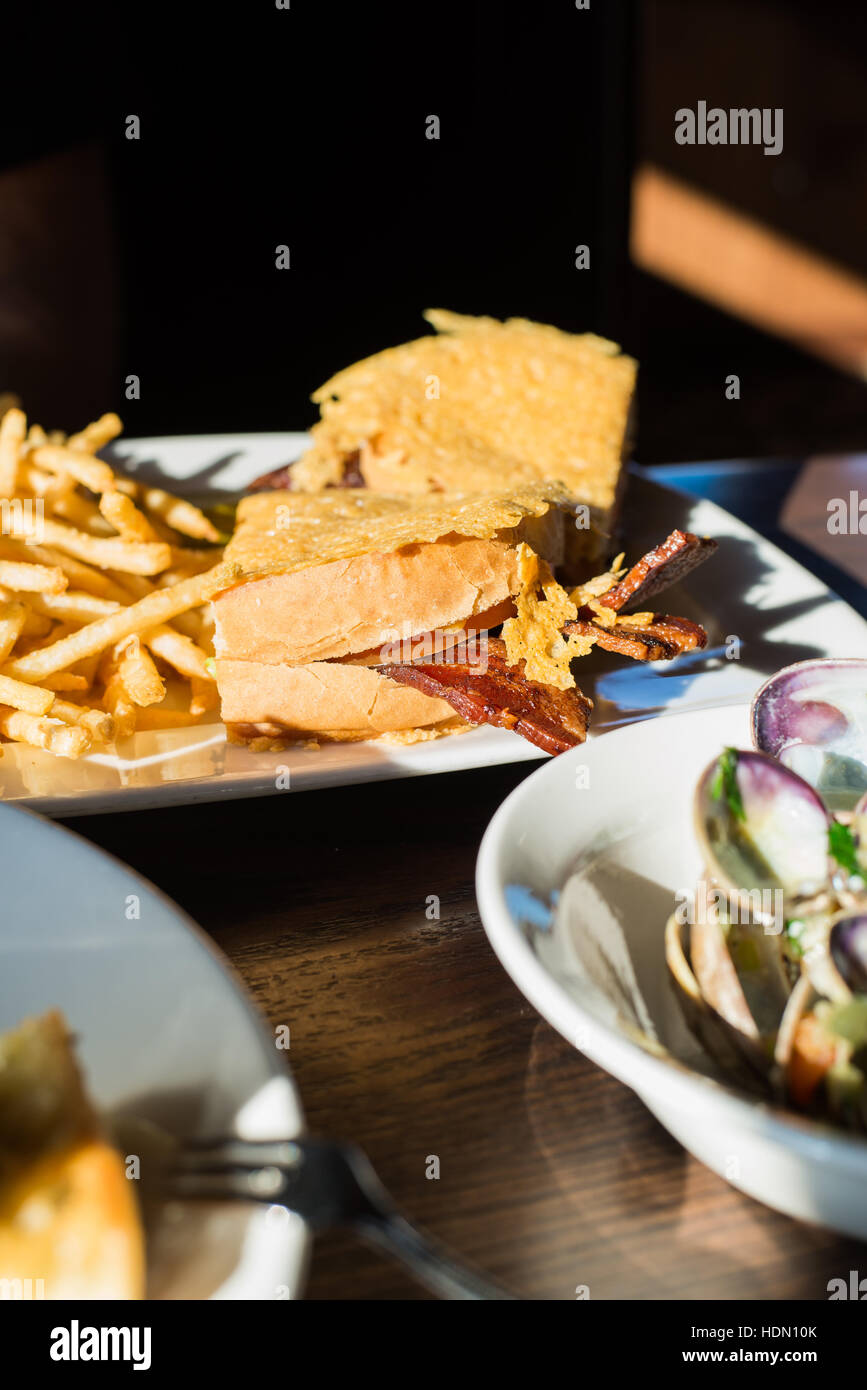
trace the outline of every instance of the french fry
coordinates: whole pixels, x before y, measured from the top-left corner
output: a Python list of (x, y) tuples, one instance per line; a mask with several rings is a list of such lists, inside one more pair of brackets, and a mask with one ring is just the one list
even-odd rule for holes
[(16, 660), (42, 648), (46, 643), (46, 636), (54, 637), (54, 625), (49, 623), (49, 634), (22, 636), (16, 645), (10, 659)]
[(22, 602), (12, 591), (0, 586), (0, 605), (10, 604), (23, 606), (25, 610), (24, 622), (19, 635), (19, 648), (25, 638), (43, 638), (50, 634), (56, 620), (47, 615), (34, 612), (33, 606), (36, 602), (41, 605), (44, 600), (50, 601), (52, 596), (45, 596), (28, 592), (26, 601)]
[(27, 431), (25, 442), (25, 448), (29, 451), (48, 443), (48, 437), (43, 427), (35, 423), (31, 423)]
[(50, 501), (53, 512), (67, 522), (90, 535), (109, 538), (114, 535), (113, 529), (104, 519), (95, 503), (75, 492), (74, 487), (66, 492), (61, 489), (59, 496), (51, 495)]
[(150, 650), (184, 676), (197, 678), (211, 683), (212, 679), (206, 665), (207, 655), (187, 637), (167, 625), (161, 625), (143, 632), (142, 640)]
[(171, 576), (167, 581), (162, 574), (159, 580), (160, 584), (175, 582), (191, 574), (203, 572), (215, 566), (222, 558), (223, 550), (212, 546), (207, 548), (179, 547), (175, 545), (171, 550), (171, 566), (164, 574)]
[(192, 538), (215, 542), (220, 541), (220, 534), (211, 522), (200, 509), (189, 502), (159, 488), (142, 486), (139, 499), (147, 512), (152, 513), (172, 529)]
[(138, 712), (136, 726), (138, 731), (150, 731), (194, 726), (200, 722), (198, 716), (186, 711), (153, 707)]
[(60, 594), (67, 588), (68, 579), (59, 568), (42, 566), (38, 564), (0, 559), (0, 585), (18, 591), (52, 594)]
[(202, 624), (201, 609), (188, 611), (175, 617), (172, 621), (171, 626), (181, 632), (191, 640), (201, 645)]
[(127, 636), (145, 631), (169, 622), (176, 615), (199, 605), (209, 597), (213, 576), (210, 572), (189, 578), (170, 589), (156, 590), (126, 608), (120, 608), (53, 643), (20, 659), (7, 663), (5, 673), (29, 682), (37, 682), (44, 676), (65, 668), (94, 653), (102, 651)]
[(128, 603), (145, 596), (153, 591), (154, 585), (152, 581), (144, 576), (108, 571), (106, 572), (119, 589), (126, 595), (122, 601)]
[(104, 414), (96, 421), (89, 424), (81, 431), (69, 436), (67, 443), (69, 448), (80, 450), (94, 454), (104, 447), (121, 433), (123, 428), (121, 420), (114, 412)]
[(28, 430), (25, 442), (25, 451), (28, 453), (36, 448), (49, 444), (58, 446), (66, 443), (66, 437), (63, 431), (56, 430), (47, 432), (39, 425), (33, 422)]
[(149, 543), (159, 541), (157, 533), (145, 515), (139, 511), (134, 502), (123, 493), (115, 489), (104, 491), (100, 499), (99, 508), (104, 518), (111, 524), (124, 540)]
[(14, 520), (14, 533), (16, 537), (31, 538), (39, 543), (44, 542), (88, 563), (118, 570), (139, 574), (155, 574), (166, 568), (170, 559), (170, 547), (162, 542), (149, 544), (127, 542), (118, 537), (96, 537), (50, 519), (40, 521), (23, 513)]
[(141, 638), (136, 634), (119, 643), (115, 649), (116, 677), (121, 681), (133, 703), (141, 707), (158, 704), (165, 698), (166, 687), (149, 653), (143, 648)]
[(73, 624), (80, 627), (90, 624), (96, 619), (118, 611), (122, 607), (117, 602), (84, 592), (70, 590), (56, 595), (42, 594), (28, 594), (28, 601), (36, 612), (61, 622)]
[(73, 497), (76, 484), (73, 478), (54, 475), (38, 468), (25, 457), (19, 464), (18, 481), (19, 488), (26, 488), (36, 499), (43, 499), (52, 512), (69, 500), (74, 510), (76, 500), (84, 505), (84, 499)]
[(71, 758), (78, 758), (88, 751), (92, 745), (92, 738), (88, 730), (80, 725), (67, 725), (61, 722), (56, 723), (44, 717), (38, 717), (19, 710), (0, 707), (0, 732), (9, 739), (43, 749), (55, 755)]
[(116, 735), (115, 719), (110, 712), (85, 706), (81, 706), (62, 699), (56, 699), (52, 708), (52, 715), (69, 724), (77, 724), (86, 729), (96, 743), (112, 742)]
[(28, 543), (11, 541), (11, 544), (20, 546), (34, 561), (59, 568), (76, 589), (125, 604), (130, 601), (129, 592), (121, 588), (107, 573), (52, 548)]
[(200, 716), (216, 708), (219, 702), (219, 698), (216, 685), (210, 677), (206, 680), (196, 676), (191, 676), (191, 688), (190, 711), (191, 715)]
[(120, 641), (112, 647), (106, 648), (97, 659), (97, 679), (106, 687), (116, 673), (117, 667), (117, 660), (116, 653), (121, 644)]
[(91, 683), (85, 676), (67, 671), (61, 671), (45, 678), (42, 684), (47, 690), (66, 693), (74, 692), (82, 693), (88, 689)]
[(137, 709), (121, 679), (115, 674), (106, 683), (103, 702), (107, 711), (111, 714), (114, 725), (114, 738), (119, 739), (129, 737), (135, 731), (137, 723)]
[(25, 413), (17, 407), (13, 406), (5, 412), (0, 423), (0, 497), (11, 499), (15, 494), (18, 472), (20, 450), (26, 436), (27, 425)]
[(41, 716), (48, 713), (54, 702), (54, 692), (31, 684), (27, 684), (0, 674), (0, 703), (36, 716)]
[[(81, 624), (74, 621), (68, 622), (55, 617), (54, 622), (54, 626), (50, 634), (51, 641), (55, 642), (77, 631)], [(46, 602), (41, 596), (35, 600), (40, 603)], [(47, 644), (42, 643), (43, 646)]]
[[(55, 623), (48, 617), (35, 613), (28, 603), (23, 605), (26, 610), (25, 621), (12, 654), (17, 657), (44, 644), (45, 639), (50, 636), (54, 639), (57, 635)], [(7, 590), (0, 590), (0, 604), (16, 601), (13, 595)], [(0, 666), (4, 660), (0, 655)]]
[(12, 598), (0, 601), (0, 661), (4, 660), (12, 650), (24, 629), (28, 613), (28, 607)]
[(94, 653), (78, 662), (73, 665), (70, 669), (72, 672), (80, 675), (86, 680), (88, 689), (94, 684), (100, 659), (100, 653)]
[(78, 448), (46, 444), (32, 451), (32, 461), (38, 467), (55, 474), (70, 476), (93, 492), (101, 493), (114, 487), (114, 474), (109, 464)]
[[(149, 520), (159, 538), (171, 546), (177, 544), (178, 538), (178, 534), (165, 522), (161, 518), (156, 512), (148, 511), (147, 514)], [(140, 495), (137, 500), (138, 505), (143, 506)]]
[(19, 642), (24, 639), (32, 639), (39, 642), (51, 634), (54, 627), (53, 621), (46, 616), (35, 613), (28, 603), (27, 613)]
[[(219, 703), (210, 661), (213, 625), (210, 585), (222, 552), (205, 544), (219, 541), (219, 532), (198, 507), (166, 491), (114, 473), (112, 466), (96, 454), (122, 431), (117, 415), (107, 413), (70, 436), (28, 422), (16, 399), (0, 396), (0, 495), (10, 502), (0, 542), (0, 736), (68, 757), (80, 757), (93, 746), (131, 735), (137, 728), (160, 730), (194, 725)], [(163, 662), (189, 682), (189, 708), (167, 709)]]
[(35, 467), (26, 457), (19, 460), (17, 471), (17, 485), (39, 497), (43, 497), (57, 487), (57, 480), (55, 476)]

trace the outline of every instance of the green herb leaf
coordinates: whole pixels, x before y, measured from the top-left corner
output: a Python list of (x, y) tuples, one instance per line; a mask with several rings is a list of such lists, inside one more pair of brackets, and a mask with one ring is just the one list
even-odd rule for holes
[(839, 865), (851, 874), (860, 874), (860, 868), (857, 857), (857, 843), (853, 832), (851, 828), (836, 820), (830, 825), (828, 835), (829, 852)]
[(734, 818), (742, 822), (746, 820), (746, 815), (736, 776), (738, 753), (735, 748), (726, 748), (719, 758), (716, 772), (711, 785), (711, 794), (714, 800), (720, 800), (724, 794), (730, 811)]
[(802, 938), (807, 924), (801, 919), (796, 918), (787, 920), (785, 926), (785, 933), (789, 944), (790, 954), (798, 960), (803, 954), (803, 943)]

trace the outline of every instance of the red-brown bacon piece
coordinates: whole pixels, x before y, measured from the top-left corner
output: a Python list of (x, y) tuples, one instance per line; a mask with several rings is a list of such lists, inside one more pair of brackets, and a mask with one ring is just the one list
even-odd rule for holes
[(683, 578), (712, 554), (717, 548), (716, 541), (676, 529), (658, 546), (646, 554), (610, 589), (598, 599), (601, 604), (616, 611), (645, 601)]
[(292, 490), (292, 484), (291, 471), (294, 463), (288, 463), (258, 477), (247, 485), (247, 492), (257, 492), (269, 490)]
[[(292, 490), (292, 471), (293, 463), (289, 463), (259, 477), (248, 485), (247, 491), (254, 492), (269, 490)], [(341, 481), (330, 486), (341, 488), (357, 488), (366, 486), (366, 482), (360, 468), (360, 451), (356, 450), (344, 458)]]
[(512, 667), (507, 663), (505, 645), (500, 639), (487, 638), (487, 662), (464, 663), (448, 660), (382, 665), (375, 668), (380, 674), (398, 683), (411, 686), (430, 696), (446, 700), (462, 718), (473, 724), (489, 724), (514, 731), (545, 752), (558, 754), (584, 742), (593, 703), (576, 688), (560, 690), (526, 679), (523, 661)]
[(700, 625), (681, 617), (654, 614), (651, 623), (642, 627), (632, 626), (625, 622), (617, 623), (611, 628), (605, 628), (597, 621), (581, 617), (564, 625), (563, 632), (595, 637), (598, 647), (644, 662), (672, 659), (688, 651), (704, 648), (708, 635)]

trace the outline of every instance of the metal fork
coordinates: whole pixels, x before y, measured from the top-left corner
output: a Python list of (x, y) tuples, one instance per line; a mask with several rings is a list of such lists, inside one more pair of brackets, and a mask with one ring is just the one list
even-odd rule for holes
[(363, 1152), (357, 1146), (306, 1137), (283, 1141), (252, 1141), (230, 1137), (187, 1141), (169, 1157), (158, 1185), (161, 1195), (175, 1199), (244, 1200), (284, 1207), (300, 1215), (314, 1231), (346, 1225), (368, 1244), (395, 1257), (431, 1292), (448, 1300), (509, 1300), (514, 1297), (459, 1264), (446, 1249), (421, 1232), (400, 1214)]

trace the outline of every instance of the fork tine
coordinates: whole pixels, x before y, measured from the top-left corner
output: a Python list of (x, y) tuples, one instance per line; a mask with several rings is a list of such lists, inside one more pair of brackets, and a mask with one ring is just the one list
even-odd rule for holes
[(175, 1200), (254, 1201), (296, 1213), (315, 1231), (343, 1224), (352, 1228), (366, 1241), (390, 1252), (439, 1296), (454, 1299), (507, 1299), (512, 1297), (463, 1267), (452, 1256), (411, 1225), (397, 1211), (363, 1153), (355, 1147), (306, 1137), (297, 1141), (248, 1141), (231, 1137), (214, 1137), (188, 1142), (180, 1146), (162, 1172), (161, 1196)]
[(213, 1200), (228, 1200), (237, 1199), (283, 1205), (288, 1192), (288, 1184), (285, 1172), (273, 1165), (242, 1169), (215, 1164), (210, 1167), (198, 1168), (175, 1167), (166, 1169), (156, 1186), (163, 1197), (176, 1199), (203, 1198)]
[(220, 1148), (235, 1145), (241, 1145), (251, 1150), (257, 1150), (265, 1146), (289, 1144), (293, 1141), (283, 1138), (279, 1139), (269, 1139), (263, 1138), (253, 1139), (230, 1133), (189, 1136), (180, 1142), (182, 1147), (186, 1150), (202, 1151), (207, 1149)]
[(272, 1166), (294, 1169), (300, 1164), (302, 1156), (298, 1146), (291, 1141), (259, 1140), (248, 1140), (230, 1136), (217, 1136), (187, 1141), (172, 1154), (172, 1165), (188, 1171), (209, 1171), (215, 1167), (244, 1169), (249, 1170)]
[(249, 1176), (246, 1172), (220, 1171), (205, 1173), (186, 1173), (178, 1171), (164, 1173), (158, 1187), (159, 1196), (167, 1200), (208, 1200), (216, 1202), (244, 1200), (255, 1200), (249, 1190)]

